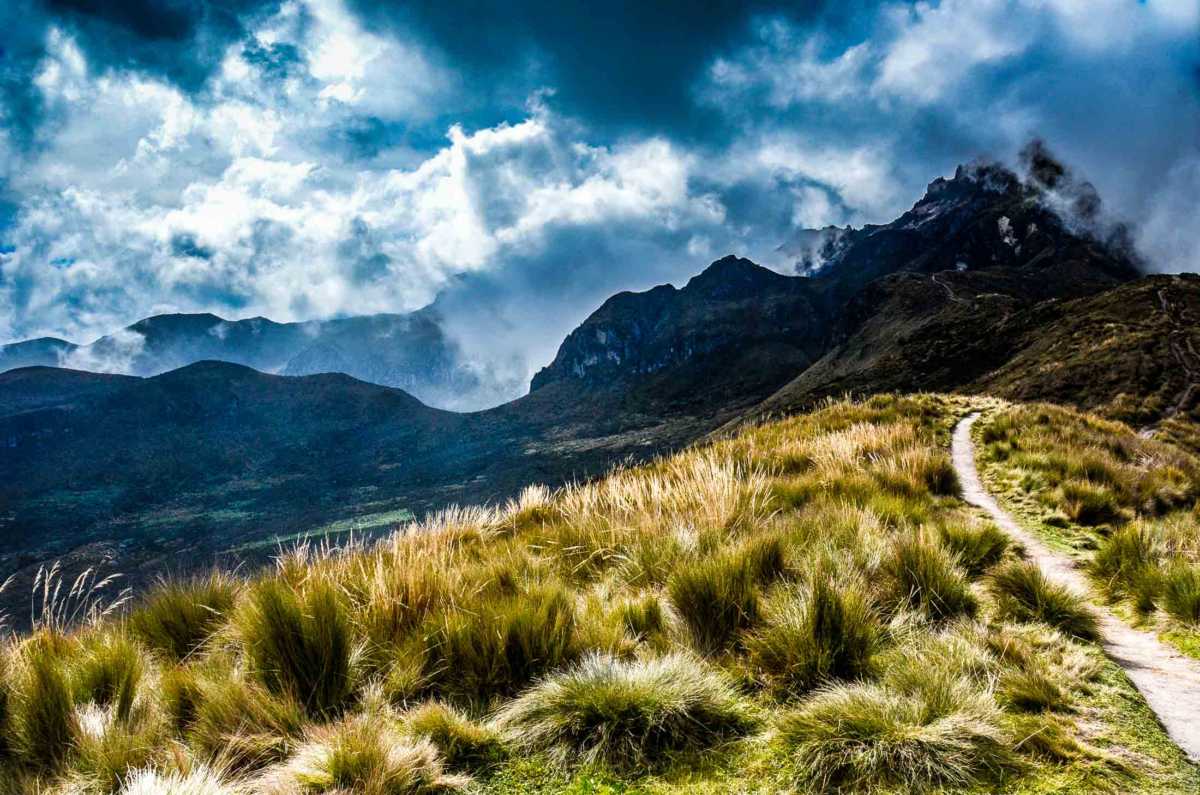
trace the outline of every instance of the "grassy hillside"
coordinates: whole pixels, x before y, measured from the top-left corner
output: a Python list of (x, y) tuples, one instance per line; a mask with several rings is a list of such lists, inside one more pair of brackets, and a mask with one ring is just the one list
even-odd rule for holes
[(1074, 553), (1088, 568), (1099, 592), (1136, 623), (1156, 629), (1186, 653), (1200, 657), (1200, 496), (1200, 459), (1174, 445), (1141, 437), (1125, 425), (1049, 405), (1009, 406), (994, 413), (980, 431), (988, 467), (984, 475), (996, 490), (1051, 542)]
[(135, 605), (108, 611), (82, 588), (49, 584), (37, 631), (7, 643), (0, 665), (0, 791), (152, 794), (530, 792), (965, 791), (969, 792), (1184, 791), (1200, 788), (1200, 773), (1170, 744), (1126, 679), (1093, 645), (1094, 619), (1087, 605), (1049, 586), (1022, 564), (1002, 534), (964, 509), (945, 449), (951, 424), (967, 407), (967, 398), (883, 396), (859, 404), (839, 403), (559, 493), (532, 487), (503, 510), (451, 509), (371, 547), (296, 550), (253, 579), (221, 575), (163, 585)]

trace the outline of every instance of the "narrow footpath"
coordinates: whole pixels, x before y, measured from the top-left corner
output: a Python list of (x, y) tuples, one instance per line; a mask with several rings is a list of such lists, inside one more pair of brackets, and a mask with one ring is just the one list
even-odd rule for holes
[[(1187, 658), (1149, 632), (1134, 629), (1103, 607), (1097, 607), (1106, 654), (1124, 669), (1175, 743), (1195, 762), (1200, 762), (1200, 662)], [(977, 412), (961, 420), (955, 429), (952, 442), (952, 460), (963, 489), (963, 499), (986, 512), (997, 525), (1020, 543), (1049, 579), (1083, 594), (1090, 592), (1085, 575), (1068, 556), (1052, 551), (1037, 536), (1023, 528), (985, 489), (977, 471), (971, 429), (978, 417)]]

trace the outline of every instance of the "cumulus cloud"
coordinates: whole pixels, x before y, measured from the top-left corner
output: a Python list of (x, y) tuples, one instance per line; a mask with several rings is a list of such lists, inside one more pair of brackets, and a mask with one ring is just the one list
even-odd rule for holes
[(449, 330), (498, 399), (517, 395), (566, 333), (611, 292), (685, 280), (714, 258), (733, 252), (782, 268), (791, 266), (776, 248), (799, 228), (887, 221), (911, 204), (930, 180), (979, 155), (1017, 160), (1019, 147), (1036, 134), (1094, 183), (1115, 214), (1140, 223), (1135, 237), (1147, 260), (1164, 270), (1188, 267), (1196, 248), (1186, 216), (1194, 202), (1200, 131), (1196, 3), (1183, 0), (1004, 0), (829, 4), (717, 3), (704, 15), (656, 4), (617, 8), (584, 26), (569, 8), (554, 16), (522, 4), (480, 3), (472, 31), (462, 30), (461, 9), (331, 0), (199, 4), (146, 22), (133, 5), (21, 1), (0, 12), (14, 33), (0, 58), (0, 339), (50, 334), (85, 341), (160, 311), (199, 311), (290, 320), (413, 309), (435, 300)]

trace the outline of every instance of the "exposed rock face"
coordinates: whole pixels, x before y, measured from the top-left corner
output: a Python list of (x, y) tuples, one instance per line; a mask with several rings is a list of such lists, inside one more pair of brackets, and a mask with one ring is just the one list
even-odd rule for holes
[[(971, 301), (956, 293), (956, 284), (1011, 300), (992, 300), (982, 313), (1008, 317), (1014, 306), (1045, 299), (1082, 297), (1138, 277), (1138, 269), (1123, 248), (1065, 221), (1052, 207), (1056, 200), (1039, 180), (1022, 181), (1016, 174), (992, 163), (959, 167), (952, 178), (933, 180), (922, 199), (891, 224), (806, 231), (789, 244), (803, 275), (786, 277), (733, 256), (720, 259), (680, 290), (666, 284), (642, 293), (622, 293), (608, 300), (563, 342), (554, 361), (534, 377), (533, 392), (553, 383), (573, 383), (584, 390), (606, 390), (622, 384), (651, 384), (654, 375), (670, 371), (676, 384), (692, 384), (711, 389), (724, 383), (715, 366), (754, 359), (759, 384), (788, 380), (864, 329), (872, 329), (871, 351), (896, 343), (893, 330), (919, 327), (949, 303), (959, 312), (944, 325), (928, 327), (924, 353), (936, 360), (941, 335), (952, 333), (965, 321)], [(989, 356), (971, 361), (946, 358), (937, 385), (961, 383), (962, 367), (987, 368), (1008, 352), (989, 348)], [(930, 376), (929, 367), (869, 374), (866, 379), (911, 377), (916, 383)], [(700, 368), (717, 381), (700, 383), (695, 374)], [(843, 380), (840, 371), (836, 382), (858, 387), (863, 379)], [(1039, 174), (1050, 170), (1043, 154)], [(660, 378), (655, 392), (669, 388)]]
[(607, 387), (623, 381), (657, 373), (737, 346), (742, 348), (774, 342), (796, 348), (798, 356), (809, 359), (821, 348), (828, 316), (817, 292), (804, 280), (783, 276), (745, 260), (731, 256), (717, 261), (680, 290), (666, 284), (643, 293), (621, 293), (609, 299), (564, 341), (554, 361), (534, 376), (530, 390), (535, 391), (554, 381), (573, 380), (594, 387)]

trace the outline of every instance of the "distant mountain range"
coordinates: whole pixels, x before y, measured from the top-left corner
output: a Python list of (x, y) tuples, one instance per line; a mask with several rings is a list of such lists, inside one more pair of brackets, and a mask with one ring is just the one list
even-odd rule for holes
[(451, 408), (471, 407), (480, 384), (477, 374), (464, 363), (457, 346), (446, 335), (437, 309), (430, 307), (407, 314), (382, 314), (318, 321), (279, 323), (260, 317), (232, 321), (210, 314), (172, 314), (149, 317), (84, 346), (49, 337), (0, 346), (0, 372), (30, 366), (46, 366), (143, 376), (153, 376), (205, 360), (223, 361), (282, 375), (304, 375), (338, 372), (372, 383), (404, 389), (429, 404)]
[[(669, 286), (612, 296), (563, 341), (554, 360), (533, 378), (529, 395), (490, 410), (459, 414), (430, 407), (423, 398), (464, 379), (434, 317), (390, 316), (331, 322), (311, 336), (305, 324), (275, 324), (259, 319), (229, 323), (209, 315), (154, 318), (129, 328), (146, 340), (131, 360), (134, 372), (154, 372), (191, 357), (243, 358), (223, 363), (203, 361), (149, 377), (102, 375), (50, 367), (16, 369), (0, 375), (0, 572), (30, 578), (38, 563), (60, 557), (77, 567), (115, 556), (135, 584), (167, 568), (195, 568), (221, 555), (250, 559), (303, 531), (370, 531), (445, 504), (504, 499), (528, 484), (590, 477), (623, 460), (643, 459), (760, 414), (798, 410), (832, 393), (958, 389), (1082, 404), (1143, 425), (1189, 416), (1200, 393), (1195, 322), (1200, 306), (1200, 277), (1143, 277), (1119, 230), (1103, 234), (1057, 196), (1053, 173), (1036, 165), (1025, 180), (994, 164), (960, 168), (951, 179), (936, 179), (914, 207), (891, 224), (812, 234), (792, 247), (807, 275), (785, 276), (732, 256), (716, 261), (680, 289)], [(18, 350), (62, 352), (65, 342), (41, 340)], [(254, 370), (284, 373), (351, 372), (290, 378)], [(88, 356), (107, 352), (103, 339), (88, 347)], [(408, 383), (403, 390), (364, 381)]]

